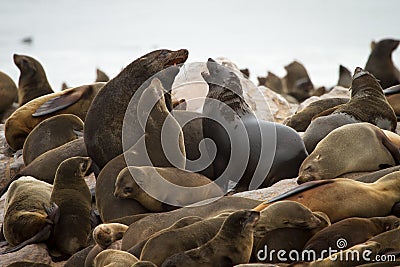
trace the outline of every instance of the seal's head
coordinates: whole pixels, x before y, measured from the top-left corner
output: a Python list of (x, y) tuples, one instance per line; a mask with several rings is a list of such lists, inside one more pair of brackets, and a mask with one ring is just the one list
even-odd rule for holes
[(357, 67), (354, 72), (350, 89), (348, 90), (351, 90), (351, 96), (352, 98), (358, 95), (363, 97), (367, 89), (370, 93), (374, 92), (383, 95), (383, 91), (381, 86), (378, 80), (372, 74), (367, 71), (366, 71), (360, 67)]

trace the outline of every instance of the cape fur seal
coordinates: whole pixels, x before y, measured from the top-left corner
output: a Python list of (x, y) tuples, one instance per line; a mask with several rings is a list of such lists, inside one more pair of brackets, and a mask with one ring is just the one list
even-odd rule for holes
[(23, 158), (25, 165), (29, 165), (32, 161), (40, 155), (50, 150), (65, 144), (76, 139), (83, 134), (83, 123), (80, 118), (72, 114), (60, 114), (45, 120), (38, 124), (30, 133), (24, 142), (23, 151)]
[(395, 49), (399, 46), (400, 41), (393, 39), (384, 39), (373, 45), (372, 50), (370, 54), (367, 62), (365, 66), (365, 70), (373, 74), (379, 81), (382, 87), (383, 88), (387, 88), (400, 83), (399, 71), (394, 64), (392, 58), (392, 54)]
[[(137, 200), (139, 203), (152, 212), (159, 212), (166, 211), (216, 197), (222, 197), (224, 194), (220, 188), (205, 176), (199, 174), (176, 168), (162, 168), (147, 166), (138, 167), (130, 166), (121, 170), (116, 179), (115, 186), (114, 196), (123, 199), (128, 198)], [(147, 193), (150, 188), (158, 188), (160, 179), (164, 179), (171, 183), (179, 186), (179, 188), (169, 187), (163, 187), (157, 199)], [(168, 203), (175, 203), (173, 205)]]
[(128, 228), (128, 226), (123, 224), (117, 223), (108, 223), (104, 224), (100, 224), (94, 229), (92, 234), (95, 241), (97, 245), (98, 245), (104, 249), (106, 248), (116, 241), (121, 239)]
[(95, 257), (93, 266), (96, 267), (104, 267), (108, 266), (123, 267), (130, 267), (139, 260), (136, 257), (129, 253), (124, 251), (111, 249), (108, 249), (101, 252)]
[(321, 140), (330, 132), (336, 128), (346, 124), (358, 122), (368, 122), (377, 126), (382, 129), (394, 131), (397, 125), (397, 119), (392, 107), (388, 103), (383, 93), (382, 88), (376, 78), (370, 73), (365, 71), (361, 68), (357, 67), (352, 78), (351, 93), (351, 98), (348, 103), (337, 106), (318, 114), (308, 127), (304, 134), (303, 139), (308, 152), (311, 153), (320, 140)]
[(306, 99), (311, 96), (313, 89), (314, 91), (314, 86), (305, 68), (299, 61), (294, 61), (284, 67), (287, 73), (282, 79), (283, 83), (284, 90), (287, 94), (292, 96), (296, 98), (300, 103)]
[(336, 222), (343, 219), (353, 217), (365, 217), (363, 218), (385, 216), (390, 214), (394, 204), (400, 201), (400, 172), (398, 171), (386, 175), (373, 183), (365, 183), (344, 178), (338, 178), (330, 180), (312, 181), (303, 184), (254, 208), (258, 211), (262, 210), (273, 202), (284, 199), (296, 201), (304, 205), (313, 211), (319, 211), (323, 212), (329, 216), (331, 222)]
[[(297, 176), (299, 166), (307, 155), (303, 142), (298, 133), (289, 127), (279, 124), (258, 120), (253, 112), (243, 98), (243, 93), (239, 78), (228, 68), (217, 63), (210, 58), (207, 63), (209, 74), (203, 72), (202, 76), (209, 86), (209, 91), (203, 107), (203, 131), (204, 137), (212, 140), (216, 147), (216, 155), (213, 162), (214, 174), (213, 180), (223, 188), (227, 188), (230, 180), (235, 184), (234, 191), (252, 190), (260, 186), (267, 187), (283, 179)], [(210, 157), (214, 158), (212, 152), (215, 148), (206, 144)], [(260, 167), (259, 161), (264, 163)]]
[[(84, 138), (90, 156), (99, 167), (103, 168), (110, 160), (123, 153), (122, 140), (122, 132), (124, 116), (131, 99), (134, 95), (138, 97), (137, 92), (140, 87), (147, 88), (147, 84), (141, 85), (151, 77), (166, 68), (175, 64), (184, 63), (188, 56), (188, 50), (182, 49), (177, 51), (163, 50), (157, 50), (147, 54), (132, 62), (114, 78), (108, 82), (95, 98), (88, 112), (85, 123)], [(127, 147), (133, 146), (144, 133), (138, 122), (134, 121), (138, 114), (133, 114), (131, 127), (132, 135), (128, 141)], [(160, 75), (167, 75), (162, 80), (164, 88), (167, 90), (171, 87), (175, 77), (179, 70), (179, 67), (172, 67), (164, 73), (161, 72)], [(138, 103), (132, 103), (132, 110), (136, 110)], [(171, 111), (170, 98), (167, 105)]]
[(12, 105), (17, 99), (18, 101), (18, 93), (17, 88), (14, 82), (8, 75), (3, 72), (0, 71), (0, 100), (1, 98), (0, 107), (0, 120), (1, 120), (4, 114)]
[(83, 178), (90, 167), (92, 161), (87, 157), (72, 157), (62, 162), (58, 168), (55, 178), (50, 200), (55, 203), (60, 207), (60, 221), (55, 225), (53, 241), (57, 251), (64, 255), (68, 255), (68, 257), (72, 255), (87, 245), (87, 239), (91, 230), (90, 218), (91, 202), (91, 193)]
[(21, 149), (28, 134), (42, 121), (55, 115), (64, 114), (74, 114), (84, 121), (86, 116), (87, 111), (90, 105), (92, 100), (104, 83), (95, 83), (97, 84), (86, 85), (57, 92), (39, 97), (33, 100), (19, 108), (9, 117), (5, 124), (5, 134), (6, 140), (10, 147), (15, 150)]
[(44, 70), (41, 64), (35, 59), (29, 56), (23, 55), (14, 54), (13, 56), (14, 62), (20, 71), (19, 81), (18, 88), (18, 100), (19, 106), (22, 106), (28, 102), (41, 96), (48, 94), (54, 93), (48, 81)]
[(269, 71), (268, 71), (267, 75), (264, 79), (264, 77), (258, 77), (259, 85), (260, 86), (264, 86), (280, 94), (283, 94), (283, 87), (281, 78)]
[(162, 267), (175, 266), (183, 266), (187, 267), (192, 266), (231, 266), (243, 263), (248, 263), (250, 259), (253, 245), (253, 233), (254, 227), (260, 217), (259, 212), (247, 210), (240, 210), (233, 213), (226, 218), (216, 236), (206, 243), (197, 248), (176, 254), (167, 259), (162, 265)]
[(96, 68), (96, 77), (95, 82), (108, 82), (110, 79), (108, 75), (104, 72), (98, 68)]
[[(398, 165), (400, 162), (400, 154), (399, 147), (392, 142), (381, 129), (376, 126), (369, 123), (355, 123), (342, 126), (334, 130), (318, 143), (314, 150), (303, 162), (300, 168), (297, 182), (300, 184), (309, 181), (327, 179), (332, 179), (346, 173), (369, 171), (375, 171), (390, 166)], [(368, 141), (368, 147), (364, 144)]]
[(5, 204), (5, 212), (3, 226), (3, 233), (6, 240), (10, 245), (14, 246), (0, 253), (2, 254), (16, 251), (29, 244), (43, 242), (49, 238), (53, 227), (58, 221), (60, 213), (58, 206), (50, 201), (52, 186), (44, 182), (38, 180), (32, 177), (22, 177), (21, 179), (12, 183), (6, 197)]
[(340, 65), (339, 68), (339, 76), (338, 80), (337, 85), (340, 86), (347, 88), (349, 88), (351, 87), (352, 77), (351, 73), (347, 68), (342, 65)]

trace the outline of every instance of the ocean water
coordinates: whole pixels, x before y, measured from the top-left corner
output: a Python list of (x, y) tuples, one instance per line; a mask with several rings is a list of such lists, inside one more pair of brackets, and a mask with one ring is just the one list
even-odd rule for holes
[[(51, 0), (0, 0), (0, 70), (10, 75), (17, 84), (19, 72), (12, 59), (14, 53), (26, 54), (37, 58), (44, 66), (50, 83), (55, 90), (59, 90), (63, 81), (72, 87), (95, 81), (95, 67), (102, 69), (111, 77), (117, 75), (122, 68), (138, 57), (157, 48), (179, 49), (184, 48), (189, 50), (189, 62), (205, 61), (210, 57), (226, 57), (232, 60), (241, 68), (250, 68), (251, 79), (256, 82), (259, 75), (265, 76), (268, 70), (281, 76), (285, 75), (284, 66), (296, 59), (305, 65), (314, 84), (329, 86), (336, 84), (338, 76), (338, 67), (340, 63), (352, 70), (357, 66), (364, 66), (369, 54), (371, 41), (389, 37), (400, 38), (400, 30), (398, 16), (400, 1), (394, 0), (377, 1), (371, 0), (355, 1), (337, 0), (333, 1), (311, 0), (300, 1), (296, 0), (254, 0), (250, 1), (218, 0), (187, 1), (183, 0), (157, 1), (120, 0), (116, 1), (99, 0), (71, 1)], [(400, 67), (400, 49), (394, 53), (394, 62)], [(29, 45), (20, 42), (24, 37), (33, 37), (33, 43)]]

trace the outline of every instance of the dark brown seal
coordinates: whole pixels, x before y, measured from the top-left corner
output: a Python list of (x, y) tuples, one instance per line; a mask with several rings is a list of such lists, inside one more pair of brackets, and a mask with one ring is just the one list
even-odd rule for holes
[(60, 207), (60, 221), (55, 225), (53, 241), (56, 249), (60, 253), (69, 257), (81, 249), (87, 246), (87, 241), (91, 228), (90, 220), (91, 200), (91, 194), (89, 189), (85, 182), (84, 177), (90, 167), (91, 163), (90, 158), (84, 157), (72, 157), (62, 162), (58, 168), (55, 177), (54, 184), (50, 200), (55, 203)]
[(162, 267), (179, 266), (231, 266), (243, 263), (248, 263), (250, 259), (253, 245), (253, 233), (254, 227), (260, 217), (259, 212), (246, 210), (240, 210), (233, 213), (226, 218), (217, 235), (205, 244), (197, 248), (176, 254), (166, 260), (162, 265)]
[(18, 93), (17, 88), (14, 82), (8, 75), (3, 72), (0, 71), (0, 100), (1, 98), (0, 107), (0, 120), (2, 120), (3, 115), (11, 106), (17, 99), (18, 101)]
[[(108, 82), (95, 98), (88, 112), (85, 122), (84, 136), (89, 155), (99, 167), (101, 169), (113, 158), (123, 153), (122, 140), (122, 126), (126, 110), (132, 98), (137, 92), (144, 82), (157, 73), (168, 67), (185, 62), (188, 56), (188, 50), (182, 49), (177, 51), (163, 50), (157, 50), (147, 54), (132, 62), (114, 78)], [(134, 121), (138, 114), (133, 114), (132, 123), (132, 132), (135, 131), (130, 138), (128, 147), (134, 145), (144, 133), (138, 121)], [(171, 67), (167, 76), (165, 79), (161, 79), (166, 90), (171, 87), (175, 77), (179, 70), (177, 67)], [(132, 103), (132, 109), (137, 109), (138, 103)], [(148, 85), (143, 85), (144, 89)], [(167, 102), (167, 106), (172, 107)]]
[(282, 79), (283, 83), (284, 90), (287, 94), (292, 96), (296, 98), (300, 103), (309, 97), (310, 97), (314, 89), (314, 86), (304, 66), (300, 62), (294, 61), (284, 67), (287, 73)]
[(83, 123), (80, 118), (72, 114), (60, 114), (43, 121), (32, 130), (26, 139), (23, 148), (23, 158), (25, 165), (29, 165), (33, 160), (42, 154), (50, 150), (65, 144), (78, 138), (78, 137), (83, 135)]
[[(258, 206), (254, 210), (261, 211), (273, 202), (284, 199), (296, 201), (304, 205), (314, 211), (321, 211), (328, 215), (332, 222), (336, 222), (343, 219), (353, 217), (365, 217), (363, 218), (385, 216), (390, 215), (393, 205), (400, 201), (400, 172), (397, 171), (389, 174), (372, 183), (365, 183), (344, 178), (338, 178), (330, 180), (311, 181), (303, 184), (273, 199)], [(368, 207), (364, 203), (369, 203)]]
[(96, 77), (95, 82), (108, 82), (110, 79), (108, 75), (103, 71), (98, 68), (96, 68)]
[(268, 71), (267, 75), (264, 79), (264, 77), (258, 77), (259, 85), (265, 86), (266, 87), (280, 94), (283, 94), (283, 87), (281, 78), (269, 71)]
[(339, 68), (339, 76), (338, 80), (337, 85), (340, 86), (347, 88), (349, 88), (351, 87), (352, 77), (351, 73), (347, 68), (342, 65), (340, 65)]
[(400, 41), (393, 39), (383, 39), (374, 45), (370, 54), (367, 62), (365, 66), (365, 70), (373, 74), (379, 81), (382, 87), (383, 88), (387, 88), (400, 83), (400, 78), (398, 75), (399, 72), (395, 66), (392, 59), (392, 54), (395, 49), (399, 46)]
[(23, 55), (14, 54), (13, 58), (15, 63), (19, 69), (21, 73), (20, 74), (18, 88), (18, 102), (20, 106), (21, 106), (34, 99), (43, 95), (54, 93), (48, 81), (44, 70), (41, 64), (35, 59), (29, 56)]

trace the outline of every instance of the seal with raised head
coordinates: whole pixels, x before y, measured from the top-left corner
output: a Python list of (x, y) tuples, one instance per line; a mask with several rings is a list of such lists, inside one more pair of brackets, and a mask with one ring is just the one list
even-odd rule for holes
[(95, 82), (108, 82), (110, 79), (108, 75), (103, 71), (98, 68), (96, 68), (96, 77)]
[[(207, 63), (209, 74), (203, 72), (202, 76), (209, 86), (209, 91), (203, 107), (203, 131), (204, 137), (212, 140), (216, 146), (215, 158), (213, 162), (214, 172), (213, 180), (222, 187), (227, 188), (231, 180), (235, 185), (234, 190), (239, 191), (251, 190), (260, 186), (267, 187), (283, 179), (297, 176), (299, 166), (307, 155), (302, 139), (296, 131), (286, 125), (259, 120), (244, 99), (242, 87), (239, 79), (231, 70), (209, 59)], [(215, 147), (206, 145), (210, 157), (214, 158), (212, 152)]]
[(29, 165), (33, 160), (42, 154), (50, 150), (65, 144), (78, 138), (78, 137), (83, 135), (83, 123), (80, 118), (72, 114), (60, 114), (45, 120), (38, 124), (30, 133), (24, 142), (23, 151), (23, 158), (25, 165)]
[(57, 251), (58, 252), (69, 257), (81, 249), (87, 246), (87, 239), (91, 230), (90, 216), (91, 204), (91, 193), (84, 179), (86, 173), (90, 167), (91, 163), (91, 159), (87, 157), (72, 157), (62, 162), (58, 168), (55, 178), (50, 200), (55, 203), (60, 207), (60, 221), (55, 225), (54, 232), (54, 236), (52, 240)]
[(314, 86), (305, 68), (299, 61), (294, 61), (284, 67), (287, 73), (282, 79), (283, 82), (284, 92), (296, 98), (300, 103), (309, 97), (310, 97), (314, 89)]
[[(123, 153), (122, 140), (122, 130), (125, 113), (132, 98), (137, 92), (140, 87), (146, 88), (149, 85), (141, 85), (154, 75), (168, 67), (185, 62), (188, 56), (188, 50), (182, 49), (177, 51), (163, 50), (157, 50), (147, 54), (137, 59), (131, 63), (114, 78), (108, 82), (95, 98), (88, 112), (85, 122), (84, 136), (89, 155), (100, 168), (103, 168), (110, 160)], [(142, 129), (138, 123), (134, 121), (137, 114), (132, 114), (133, 118), (132, 127), (131, 131), (137, 131), (131, 135), (129, 142), (128, 147), (134, 145), (143, 134), (144, 131), (137, 130), (136, 128)], [(170, 88), (179, 69), (178, 67), (171, 67), (167, 76), (161, 80), (165, 89)], [(137, 109), (138, 103), (132, 103), (132, 110)], [(167, 105), (171, 111), (170, 100)]]
[(340, 65), (339, 68), (339, 76), (338, 80), (337, 85), (340, 86), (347, 88), (350, 88), (351, 86), (352, 76), (350, 70), (349, 70), (345, 67), (342, 65)]
[(41, 64), (35, 59), (29, 56), (23, 55), (14, 54), (13, 56), (14, 62), (19, 69), (20, 70), (20, 74), (18, 86), (18, 102), (21, 107), (28, 102), (39, 97), (43, 95), (54, 93), (48, 81), (44, 70)]
[(8, 119), (5, 124), (5, 134), (6, 140), (10, 147), (15, 150), (21, 149), (27, 136), (40, 122), (55, 115), (64, 114), (73, 114), (79, 117), (83, 122), (85, 119), (87, 111), (94, 97), (102, 86), (104, 86), (104, 83), (96, 83), (89, 85), (85, 85), (42, 96), (35, 99), (17, 109)]
[(393, 109), (386, 100), (381, 87), (377, 79), (371, 74), (361, 68), (357, 67), (354, 72), (351, 88), (351, 98), (349, 102), (329, 109), (317, 115), (306, 130), (303, 139), (308, 152), (312, 152), (320, 140), (333, 130), (343, 125), (358, 122), (368, 122), (377, 126), (382, 129), (394, 131), (397, 125), (397, 119)]
[(17, 88), (13, 80), (6, 74), (5, 73), (0, 71), (0, 100), (1, 98), (0, 107), (0, 120), (2, 120), (3, 115), (12, 105), (18, 98), (18, 93)]
[(305, 183), (296, 187), (291, 190), (257, 206), (253, 209), (259, 211), (264, 209), (272, 203), (283, 199), (296, 201), (304, 205), (313, 211), (321, 211), (328, 215), (332, 223), (336, 222), (343, 219), (353, 217), (361, 217), (366, 218), (384, 216), (390, 215), (393, 205), (400, 201), (400, 172), (398, 171), (386, 175), (373, 183), (365, 183), (344, 178), (339, 178), (328, 180), (313, 181)]
[[(115, 197), (124, 199), (129, 198), (137, 200), (139, 203), (152, 212), (159, 212), (166, 211), (180, 207), (185, 206), (204, 200), (223, 196), (224, 194), (220, 187), (204, 176), (200, 174), (176, 168), (168, 167), (163, 168), (148, 166), (136, 167), (132, 165), (121, 170), (116, 179), (114, 195)], [(164, 179), (173, 184), (179, 186), (178, 188), (174, 187), (163, 187), (161, 192), (155, 198), (148, 193), (149, 188), (158, 188), (160, 179)]]
[(16, 251), (29, 244), (43, 242), (49, 238), (54, 225), (58, 222), (59, 216), (59, 207), (50, 201), (52, 186), (44, 182), (38, 180), (32, 177), (24, 177), (19, 180), (12, 183), (7, 193), (5, 204), (5, 211), (3, 227), (3, 233), (6, 240), (10, 245), (15, 246), (0, 253), (2, 254)]
[(240, 210), (233, 213), (226, 218), (216, 236), (206, 243), (197, 248), (176, 254), (167, 259), (162, 265), (162, 267), (176, 266), (174, 267), (183, 266), (187, 267), (192, 266), (231, 266), (243, 263), (248, 263), (250, 259), (253, 245), (253, 235), (254, 227), (260, 217), (259, 212), (247, 210)]
[(395, 49), (399, 46), (400, 41), (393, 39), (383, 39), (373, 45), (372, 50), (370, 54), (367, 62), (365, 66), (365, 70), (373, 74), (379, 81), (381, 85), (384, 89), (400, 83), (399, 71), (394, 64), (392, 58), (392, 54)]
[[(356, 123), (342, 126), (334, 130), (321, 140), (313, 151), (303, 162), (300, 168), (297, 182), (300, 184), (306, 182), (316, 180), (331, 179), (347, 173), (356, 172), (363, 172), (374, 171), (396, 165), (400, 164), (400, 155), (399, 146), (395, 145), (379, 127), (369, 123)], [(368, 139), (368, 146), (364, 145)]]
[(343, 249), (343, 247), (338, 247), (338, 240), (342, 238), (346, 240), (347, 244), (346, 248), (362, 243), (379, 234), (399, 227), (400, 223), (400, 219), (395, 216), (388, 216), (386, 217), (358, 218), (348, 218), (333, 224), (317, 233), (310, 239), (304, 247), (305, 250), (310, 251), (314, 251), (318, 257), (321, 257), (321, 253), (324, 249), (328, 252), (329, 248), (339, 251)]

